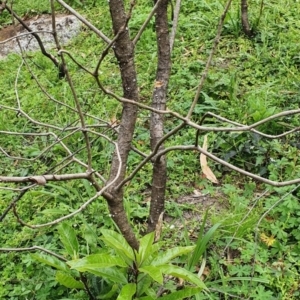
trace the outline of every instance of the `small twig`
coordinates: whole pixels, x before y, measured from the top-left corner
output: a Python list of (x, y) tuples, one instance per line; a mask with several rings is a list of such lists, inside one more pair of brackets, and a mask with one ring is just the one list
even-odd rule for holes
[[(82, 127), (81, 131), (84, 137), (85, 142), (86, 146), (87, 155), (88, 163), (88, 172), (91, 172), (92, 168), (92, 157), (90, 139), (87, 132), (86, 127), (86, 122), (83, 111), (82, 110), (81, 105), (78, 98), (76, 90), (66, 64), (63, 53), (61, 53), (61, 57), (62, 63), (61, 67), (71, 90), (72, 95), (76, 106), (78, 117), (79, 115), (80, 122)], [(56, 38), (56, 41), (58, 49), (60, 49), (60, 46), (58, 41)], [(55, 19), (54, 16), (54, 12), (52, 12), (53, 19)], [(52, 5), (53, 6), (53, 1), (51, 1)], [(53, 7), (51, 8), (54, 9)]]
[(62, 261), (66, 262), (67, 260), (67, 259), (57, 254), (56, 253), (42, 247), (38, 246), (31, 246), (33, 247), (19, 248), (0, 248), (0, 252), (21, 252), (30, 251), (34, 251), (38, 250), (44, 252), (53, 256), (57, 258)]
[(205, 81), (208, 74), (208, 71), (210, 67), (214, 54), (219, 43), (223, 26), (226, 15), (231, 4), (232, 0), (228, 0), (228, 1), (225, 6), (225, 8), (222, 14), (218, 25), (217, 34), (214, 40), (214, 42), (209, 56), (207, 60), (206, 65), (201, 77), (200, 81), (198, 85), (197, 90), (190, 108), (186, 118), (189, 119), (191, 118), (192, 114), (197, 103), (203, 86)]
[(145, 29), (153, 16), (157, 9), (159, 5), (162, 0), (158, 0), (147, 17), (143, 24), (140, 28), (138, 32), (132, 41), (133, 45), (135, 46), (140, 38)]
[(61, 0), (56, 0), (56, 1), (69, 11), (72, 14), (76, 17), (84, 24), (100, 37), (107, 43), (109, 43), (112, 41), (106, 36), (98, 29), (88, 21), (81, 15), (75, 10), (63, 1)]
[(93, 76), (93, 73), (86, 68), (75, 59), (70, 52), (63, 49), (61, 49), (56, 53), (60, 56), (62, 53), (67, 54), (76, 65), (87, 73)]
[(33, 31), (26, 33), (19, 34), (17, 35), (2, 41), (0, 41), (0, 45), (3, 44), (4, 44), (12, 40), (28, 35), (32, 35), (34, 33), (48, 33), (53, 35), (53, 32), (51, 31), (41, 30), (37, 30), (39, 31)]
[(84, 286), (86, 291), (89, 296), (89, 299), (92, 300), (96, 300), (96, 299), (93, 295), (89, 287), (88, 281), (86, 276), (81, 272), (79, 272), (80, 276), (80, 279)]
[(11, 202), (4, 211), (0, 217), (0, 222), (2, 222), (4, 218), (5, 218), (8, 213), (18, 201), (20, 201), (21, 198), (25, 195), (27, 191), (34, 186), (35, 186), (35, 184), (33, 185), (28, 186), (22, 190), (18, 196), (16, 196), (16, 198), (11, 201)]
[(32, 225), (28, 224), (21, 220), (19, 220), (23, 223), (21, 224), (28, 227), (32, 229), (36, 229), (50, 226), (55, 225), (74, 216), (79, 213), (86, 209), (89, 205), (91, 203), (102, 195), (106, 194), (105, 195), (105, 197), (109, 199), (110, 195), (106, 193), (106, 190), (115, 183), (118, 179), (119, 178), (122, 166), (122, 162), (117, 143), (114, 143), (116, 148), (115, 152), (116, 152), (118, 159), (118, 170), (116, 175), (115, 178), (99, 191), (96, 194), (83, 204), (76, 210), (69, 214), (50, 222), (42, 224)]
[(47, 57), (53, 62), (55, 66), (59, 68), (59, 63), (55, 57), (46, 51), (45, 47), (44, 47), (43, 43), (38, 34), (37, 34), (33, 31), (27, 25), (8, 5), (5, 5), (5, 7), (13, 17), (17, 19), (20, 24), (29, 32), (34, 36), (38, 43), (40, 48), (43, 55)]
[(66, 181), (78, 179), (87, 179), (90, 177), (91, 173), (83, 172), (85, 173), (60, 174), (62, 175), (52, 174), (46, 175), (30, 176), (24, 177), (4, 176), (0, 176), (0, 182), (11, 183), (23, 183), (28, 182), (35, 183), (39, 184), (39, 179), (43, 180), (40, 178), (43, 177), (45, 181), (45, 183), (40, 185), (44, 185), (49, 181)]
[(91, 76), (93, 76), (98, 78), (99, 73), (99, 69), (101, 64), (103, 60), (107, 55), (109, 51), (109, 50), (113, 45), (115, 42), (119, 37), (121, 33), (125, 30), (126, 26), (125, 24), (118, 32), (115, 36), (102, 52), (95, 69)]

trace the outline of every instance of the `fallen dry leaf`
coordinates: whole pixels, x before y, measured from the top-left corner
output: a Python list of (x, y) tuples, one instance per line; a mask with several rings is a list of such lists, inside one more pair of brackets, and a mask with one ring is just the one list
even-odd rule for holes
[[(203, 173), (207, 179), (214, 183), (218, 183), (218, 181), (215, 176), (214, 174), (207, 164), (207, 157), (202, 152), (200, 155), (200, 162), (201, 168)], [(207, 135), (205, 135), (204, 138), (204, 140), (202, 148), (207, 151), (208, 145), (207, 139)]]
[(159, 217), (158, 220), (157, 224), (156, 225), (155, 233), (155, 237), (154, 241), (157, 242), (160, 238), (160, 237), (162, 230), (163, 222), (163, 218), (164, 212), (162, 212)]

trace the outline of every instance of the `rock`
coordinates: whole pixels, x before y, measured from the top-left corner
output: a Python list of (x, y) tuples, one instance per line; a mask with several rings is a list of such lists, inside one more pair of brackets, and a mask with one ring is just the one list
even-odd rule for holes
[[(16, 25), (17, 26), (11, 25), (6, 27), (0, 31), (0, 59), (4, 58), (10, 53), (21, 53), (20, 46), (25, 51), (34, 51), (40, 49), (35, 37), (31, 34), (20, 24)], [(40, 15), (24, 21), (26, 24), (32, 31), (37, 32), (43, 42), (45, 48), (50, 49), (55, 47), (54, 38), (52, 34), (52, 20), (51, 15)], [(61, 45), (65, 45), (69, 39), (77, 35), (80, 30), (80, 22), (74, 15), (56, 15), (56, 28), (59, 40)], [(19, 36), (20, 47), (17, 41), (16, 36)]]

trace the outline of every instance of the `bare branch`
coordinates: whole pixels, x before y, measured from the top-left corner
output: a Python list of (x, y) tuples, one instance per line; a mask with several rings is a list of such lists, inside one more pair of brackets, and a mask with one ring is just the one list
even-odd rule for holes
[(135, 46), (140, 38), (145, 29), (153, 16), (157, 9), (157, 8), (162, 0), (158, 0), (155, 4), (151, 11), (147, 17), (143, 24), (140, 28), (138, 32), (132, 41), (133, 45)]
[(204, 154), (208, 157), (217, 162), (231, 169), (232, 170), (236, 171), (241, 174), (245, 175), (258, 181), (261, 182), (268, 184), (272, 186), (281, 187), (290, 185), (300, 183), (300, 178), (297, 179), (280, 182), (270, 180), (254, 174), (243, 169), (237, 167), (217, 157), (209, 152), (198, 146), (198, 151)]
[(40, 38), (39, 35), (32, 31), (22, 19), (7, 5), (5, 5), (5, 7), (13, 17), (17, 19), (20, 24), (22, 24), (23, 27), (34, 36), (38, 43), (41, 50), (42, 54), (49, 58), (54, 64), (55, 66), (59, 68), (59, 63), (55, 57), (46, 51), (45, 47), (44, 47), (43, 43)]
[(66, 174), (56, 175), (46, 175), (34, 176), (22, 177), (4, 176), (0, 176), (0, 182), (12, 183), (18, 183), (31, 182), (39, 184), (40, 181), (43, 180), (43, 184), (41, 185), (45, 185), (47, 181), (64, 181), (82, 179), (87, 179), (89, 178), (91, 174), (87, 172), (83, 173)]
[(14, 36), (5, 40), (1, 41), (0, 40), (0, 45), (3, 44), (4, 44), (12, 40), (28, 35), (32, 35), (34, 33), (48, 33), (52, 35), (53, 35), (53, 32), (51, 31), (41, 30), (37, 30), (39, 31), (33, 31), (26, 33), (19, 34), (16, 36)]
[[(35, 229), (50, 226), (55, 225), (74, 216), (79, 213), (86, 209), (87, 206), (106, 192), (110, 187), (114, 185), (121, 173), (122, 166), (122, 162), (120, 154), (117, 143), (115, 143), (116, 150), (115, 152), (118, 158), (119, 165), (118, 170), (118, 171), (115, 178), (93, 196), (76, 210), (69, 214), (50, 222), (42, 224), (35, 225), (31, 225), (26, 223), (19, 218), (18, 220), (21, 224), (30, 228)], [(110, 195), (106, 193), (107, 196), (110, 197)]]
[(44, 252), (53, 256), (57, 258), (62, 261), (66, 262), (67, 260), (67, 259), (59, 255), (54, 252), (39, 246), (31, 246), (33, 247), (17, 248), (0, 248), (0, 252), (17, 252), (36, 251), (36, 250)]
[(217, 34), (214, 40), (213, 46), (210, 52), (210, 54), (207, 60), (206, 65), (201, 77), (195, 96), (188, 113), (186, 119), (190, 119), (196, 105), (208, 73), (208, 71), (210, 67), (213, 56), (219, 43), (224, 22), (226, 16), (229, 8), (231, 4), (232, 0), (228, 0), (227, 4), (226, 2), (225, 8), (222, 14), (218, 25)]

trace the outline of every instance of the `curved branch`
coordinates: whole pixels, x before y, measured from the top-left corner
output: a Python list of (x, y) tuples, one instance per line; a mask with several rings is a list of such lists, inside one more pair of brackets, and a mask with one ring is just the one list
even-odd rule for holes
[(115, 152), (118, 158), (119, 165), (118, 167), (118, 171), (115, 178), (92, 197), (78, 208), (78, 209), (69, 214), (50, 222), (42, 224), (32, 225), (28, 224), (23, 221), (18, 217), (18, 221), (23, 225), (30, 228), (34, 229), (46, 227), (58, 224), (59, 223), (72, 217), (86, 209), (88, 205), (101, 196), (105, 194), (106, 199), (107, 198), (111, 197), (110, 195), (106, 193), (106, 190), (113, 186), (118, 179), (121, 173), (122, 163), (121, 157), (120, 154), (117, 143), (114, 143), (116, 148)]
[(5, 7), (13, 17), (15, 17), (22, 26), (29, 32), (34, 36), (38, 43), (41, 50), (42, 54), (50, 59), (54, 64), (58, 69), (60, 65), (56, 58), (54, 56), (47, 52), (43, 44), (43, 43), (38, 34), (37, 34), (33, 31), (27, 25), (7, 4), (6, 3)]
[(188, 113), (186, 117), (189, 120), (191, 116), (197, 103), (199, 97), (203, 86), (207, 76), (211, 63), (213, 56), (215, 52), (221, 36), (222, 29), (224, 22), (226, 16), (232, 1), (233, 0), (228, 0), (228, 1), (225, 6), (225, 8), (222, 14), (218, 25), (217, 34), (214, 40), (213, 46), (208, 57), (205, 68), (202, 74), (197, 90), (190, 108)]

